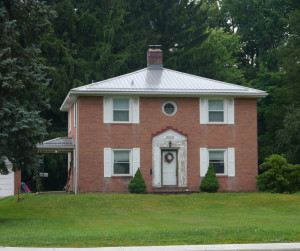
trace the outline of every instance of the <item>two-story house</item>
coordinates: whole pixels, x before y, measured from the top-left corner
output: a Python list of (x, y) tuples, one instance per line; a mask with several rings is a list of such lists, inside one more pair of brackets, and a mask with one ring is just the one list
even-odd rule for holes
[(107, 193), (128, 192), (128, 184), (139, 167), (147, 185), (147, 192), (176, 192), (199, 191), (199, 186), (208, 169), (209, 162), (213, 163), (221, 187), (219, 191), (230, 192), (255, 191), (256, 176), (258, 171), (257, 142), (257, 100), (268, 95), (263, 91), (218, 81), (163, 68), (163, 53), (158, 47), (150, 47), (147, 53), (147, 67), (131, 73), (76, 88), (70, 90), (61, 107), (61, 111), (68, 112), (68, 122), (69, 138), (59, 138), (44, 143), (43, 147), (49, 149), (49, 145), (53, 144), (53, 149), (69, 152), (69, 183), (74, 192), (94, 192)]

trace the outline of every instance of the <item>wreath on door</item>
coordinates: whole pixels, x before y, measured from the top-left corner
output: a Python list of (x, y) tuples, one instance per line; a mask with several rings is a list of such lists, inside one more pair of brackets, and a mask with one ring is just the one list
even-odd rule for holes
[(174, 157), (175, 156), (171, 153), (167, 153), (165, 156), (165, 161), (169, 163), (171, 163), (173, 161)]

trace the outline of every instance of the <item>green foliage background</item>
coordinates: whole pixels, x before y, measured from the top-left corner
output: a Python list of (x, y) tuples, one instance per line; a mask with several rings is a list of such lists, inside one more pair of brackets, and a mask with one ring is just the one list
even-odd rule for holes
[[(300, 163), (299, 144), (299, 107), (300, 51), (299, 46), (300, 2), (291, 0), (282, 1), (278, 0), (204, 0), (200, 1), (178, 0), (129, 0), (93, 1), (49, 0), (45, 3), (57, 14), (52, 20), (50, 13), (46, 20), (52, 21), (52, 30), (45, 29), (34, 35), (39, 38), (37, 45), (41, 50), (37, 60), (51, 69), (46, 73), (50, 83), (44, 89), (45, 101), (48, 97), (51, 108), (41, 113), (43, 119), (41, 123), (51, 119), (52, 126), (48, 128), (49, 138), (54, 135), (66, 136), (67, 114), (58, 111), (69, 89), (137, 70), (146, 67), (146, 53), (148, 44), (161, 44), (164, 52), (164, 66), (168, 68), (267, 91), (270, 95), (258, 102), (258, 126), (259, 162), (262, 163), (266, 156), (274, 153), (285, 154), (290, 163)], [(45, 135), (42, 129), (33, 142), (39, 141)], [(50, 169), (63, 163), (59, 160), (53, 160)], [(32, 33), (24, 33), (25, 40), (34, 38)], [(1, 39), (1, 53), (5, 47), (5, 40)], [(29, 124), (29, 128), (34, 128), (37, 124)], [(16, 0), (10, 0), (9, 2), (23, 3)], [(27, 16), (23, 12), (22, 18), (26, 20)], [(30, 96), (26, 95), (24, 99), (29, 100)], [(39, 108), (44, 108), (44, 103)]]

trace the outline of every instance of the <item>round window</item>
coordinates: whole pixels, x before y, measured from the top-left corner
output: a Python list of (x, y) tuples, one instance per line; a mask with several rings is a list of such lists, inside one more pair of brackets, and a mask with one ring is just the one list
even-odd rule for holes
[(168, 101), (164, 103), (162, 107), (162, 110), (165, 115), (170, 116), (174, 115), (177, 111), (177, 107), (176, 103), (175, 103), (171, 101)]

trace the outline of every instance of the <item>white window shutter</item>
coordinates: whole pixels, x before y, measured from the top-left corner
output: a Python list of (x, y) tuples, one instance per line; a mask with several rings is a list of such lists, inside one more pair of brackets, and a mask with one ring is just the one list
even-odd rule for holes
[(139, 123), (139, 99), (138, 97), (134, 97), (133, 99), (132, 97), (132, 123), (140, 124)]
[(111, 177), (112, 167), (112, 153), (111, 148), (104, 148), (104, 177)]
[(138, 169), (139, 167), (140, 169), (140, 148), (133, 148), (133, 163), (132, 168), (133, 166), (132, 172), (133, 177)]
[(111, 123), (112, 107), (112, 102), (111, 98), (107, 97), (103, 97), (103, 122), (106, 123)]
[(209, 166), (208, 159), (208, 152), (207, 148), (200, 148), (200, 177), (204, 177), (208, 169), (208, 164)]
[(207, 124), (208, 122), (208, 108), (207, 99), (205, 98), (200, 98), (200, 124)]
[(234, 124), (234, 100), (233, 98), (229, 98), (228, 101), (228, 124)]
[(235, 148), (228, 148), (228, 177), (235, 177)]

